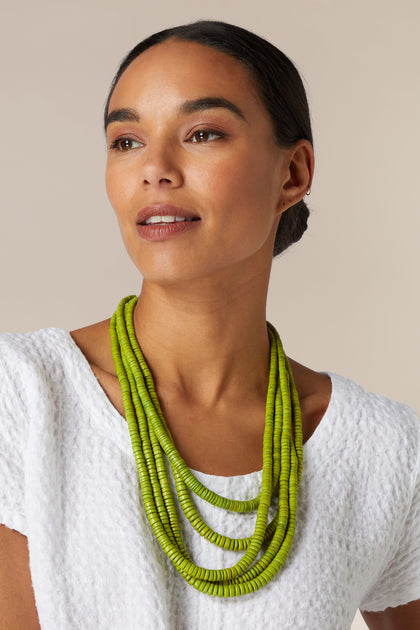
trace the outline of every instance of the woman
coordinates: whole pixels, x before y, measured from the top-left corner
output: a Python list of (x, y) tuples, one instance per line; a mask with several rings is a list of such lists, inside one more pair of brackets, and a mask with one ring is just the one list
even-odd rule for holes
[[(2, 450), (3, 492), (1, 506), (1, 617), (6, 628), (302, 628), (347, 629), (359, 606), (370, 628), (416, 628), (420, 617), (419, 520), (419, 421), (411, 409), (367, 392), (341, 376), (315, 372), (283, 356), (274, 329), (266, 327), (265, 306), (272, 258), (301, 237), (309, 214), (303, 200), (311, 185), (314, 164), (309, 116), (302, 82), (290, 61), (266, 41), (238, 27), (218, 22), (200, 22), (158, 33), (137, 46), (123, 62), (111, 88), (105, 112), (108, 153), (106, 183), (127, 251), (144, 278), (140, 299), (124, 301), (112, 319), (70, 333), (54, 328), (27, 334), (2, 335)], [(190, 469), (203, 488), (245, 504), (262, 490), (257, 513), (222, 509), (196, 496), (189, 515), (206, 537), (192, 529), (179, 504), (189, 500), (178, 475), (191, 479)], [(212, 544), (218, 532), (239, 539), (249, 537), (259, 521), (250, 544), (256, 553), (244, 572), (219, 581), (199, 567), (219, 570), (239, 564), (247, 547)], [(167, 460), (153, 441), (154, 429), (142, 419), (143, 408), (159, 421), (159, 404), (169, 430)], [(302, 471), (301, 444), (303, 440), (303, 471), (296, 512), (295, 499)], [(153, 376), (154, 386), (144, 365), (137, 342)], [(264, 525), (280, 512), (271, 530)]]

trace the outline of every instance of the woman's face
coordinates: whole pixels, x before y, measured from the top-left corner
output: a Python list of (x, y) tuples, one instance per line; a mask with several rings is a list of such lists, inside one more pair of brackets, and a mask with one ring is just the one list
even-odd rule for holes
[(147, 282), (170, 283), (208, 277), (249, 261), (249, 268), (270, 263), (277, 224), (282, 208), (282, 188), (289, 174), (288, 151), (276, 145), (271, 121), (245, 68), (236, 60), (225, 54), (197, 43), (169, 40), (147, 50), (132, 62), (117, 84), (109, 104), (107, 136), (109, 149), (106, 173), (107, 192), (118, 219), (126, 249)]

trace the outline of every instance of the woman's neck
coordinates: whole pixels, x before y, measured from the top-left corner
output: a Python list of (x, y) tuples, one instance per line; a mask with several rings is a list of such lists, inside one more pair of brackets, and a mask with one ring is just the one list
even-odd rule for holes
[(223, 397), (234, 398), (243, 394), (245, 387), (265, 397), (268, 374), (269, 343), (265, 320), (266, 288), (260, 278), (237, 284), (216, 287), (210, 283), (201, 282), (199, 287), (190, 283), (187, 288), (163, 287), (145, 282), (134, 312), (134, 322), (136, 333), (143, 352), (154, 377), (157, 388), (168, 387), (195, 403), (211, 406)]

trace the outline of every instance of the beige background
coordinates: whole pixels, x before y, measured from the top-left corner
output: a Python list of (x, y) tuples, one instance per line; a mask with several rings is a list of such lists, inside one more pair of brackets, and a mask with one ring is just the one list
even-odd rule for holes
[[(290, 356), (318, 370), (328, 369), (349, 376), (368, 388), (420, 408), (419, 371), (418, 367), (420, 306), (418, 278), (420, 221), (419, 206), (420, 89), (418, 78), (420, 54), (420, 3), (416, 0), (276, 0), (242, 1), (136, 0), (44, 0), (7, 3), (3, 0), (0, 23), (1, 113), (1, 219), (0, 242), (1, 330), (28, 330), (52, 325), (71, 329), (108, 317), (122, 296), (140, 291), (140, 277), (124, 252), (103, 184), (105, 146), (102, 130), (102, 109), (113, 73), (122, 57), (135, 43), (155, 30), (200, 18), (220, 19), (240, 24), (270, 39), (293, 59), (305, 78), (312, 111), (317, 166), (310, 204), (313, 210), (309, 231), (300, 243), (274, 263), (267, 316), (278, 328)], [(355, 619), (353, 629), (365, 627), (362, 621)]]

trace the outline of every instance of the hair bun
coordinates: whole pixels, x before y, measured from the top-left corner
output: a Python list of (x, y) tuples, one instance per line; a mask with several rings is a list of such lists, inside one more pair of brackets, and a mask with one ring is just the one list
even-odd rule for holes
[(299, 240), (307, 229), (308, 223), (308, 218), (310, 213), (309, 209), (304, 200), (303, 199), (289, 208), (282, 214), (277, 231), (274, 246), (273, 256), (277, 256), (291, 245)]

